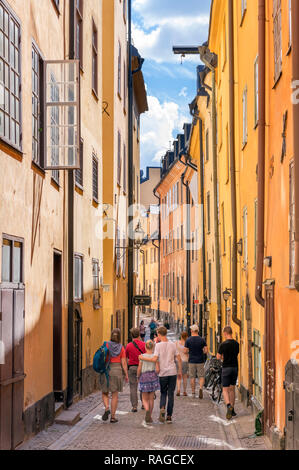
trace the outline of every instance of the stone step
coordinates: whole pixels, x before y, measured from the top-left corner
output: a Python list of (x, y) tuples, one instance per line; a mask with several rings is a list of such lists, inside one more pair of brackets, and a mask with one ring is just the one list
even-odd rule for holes
[(81, 419), (80, 417), (80, 413), (76, 412), (78, 411), (64, 410), (55, 418), (55, 423), (64, 425), (73, 426)]
[(62, 402), (56, 402), (55, 405), (55, 417), (57, 417), (64, 409), (64, 403)]

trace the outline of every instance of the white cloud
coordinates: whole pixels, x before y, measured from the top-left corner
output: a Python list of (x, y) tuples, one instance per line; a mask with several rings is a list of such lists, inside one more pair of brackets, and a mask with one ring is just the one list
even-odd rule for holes
[(162, 103), (154, 96), (148, 96), (149, 110), (142, 118), (141, 149), (141, 157), (143, 162), (147, 165), (154, 163), (160, 162), (162, 156), (169, 150), (176, 135), (176, 133), (181, 131), (184, 123), (191, 121), (188, 117), (182, 113), (177, 103), (169, 101), (166, 101)]
[(187, 97), (187, 91), (188, 91), (187, 87), (183, 87), (179, 94), (179, 96), (186, 97)]

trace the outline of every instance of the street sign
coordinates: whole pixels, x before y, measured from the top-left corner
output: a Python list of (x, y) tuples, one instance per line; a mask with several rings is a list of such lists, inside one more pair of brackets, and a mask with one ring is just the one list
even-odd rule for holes
[(135, 295), (133, 301), (134, 305), (139, 306), (150, 306), (152, 302), (152, 300), (150, 296), (140, 295)]

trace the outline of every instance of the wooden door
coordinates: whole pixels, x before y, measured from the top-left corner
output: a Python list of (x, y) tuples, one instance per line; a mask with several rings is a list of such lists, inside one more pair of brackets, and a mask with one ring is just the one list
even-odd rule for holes
[(73, 330), (74, 345), (73, 352), (73, 371), (74, 369), (73, 386), (74, 396), (81, 395), (82, 375), (82, 321), (81, 317), (80, 312), (76, 309), (74, 313)]
[(275, 285), (272, 281), (266, 284), (265, 323), (265, 337), (266, 341), (265, 346), (265, 381), (264, 402), (265, 400), (264, 409), (265, 417), (264, 419), (265, 431), (268, 436), (270, 434), (270, 430), (275, 421), (275, 354), (275, 320), (274, 301)]
[(0, 290), (0, 340), (3, 346), (4, 352), (4, 359), (0, 365), (0, 449), (13, 449), (24, 440), (23, 412), (24, 394), (24, 380), (25, 376), (24, 371), (24, 289), (13, 289), (5, 288)]
[(62, 391), (62, 261), (61, 254), (55, 252), (53, 259), (53, 389), (56, 393)]
[(285, 395), (285, 402), (286, 424), (285, 431), (286, 429), (286, 450), (299, 450), (299, 364), (294, 361), (289, 361), (285, 369), (285, 379), (284, 383)]

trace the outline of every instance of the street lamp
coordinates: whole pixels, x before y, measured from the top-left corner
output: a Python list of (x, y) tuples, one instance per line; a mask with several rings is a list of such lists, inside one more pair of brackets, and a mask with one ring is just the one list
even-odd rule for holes
[(139, 221), (134, 231), (134, 244), (136, 249), (140, 249), (143, 244), (144, 244), (145, 240), (145, 233), (143, 229), (142, 230), (141, 222)]
[(223, 298), (225, 302), (225, 310), (226, 320), (226, 324), (228, 324), (228, 316), (227, 303), (229, 299), (231, 296), (231, 289), (227, 289), (227, 287), (223, 292)]

